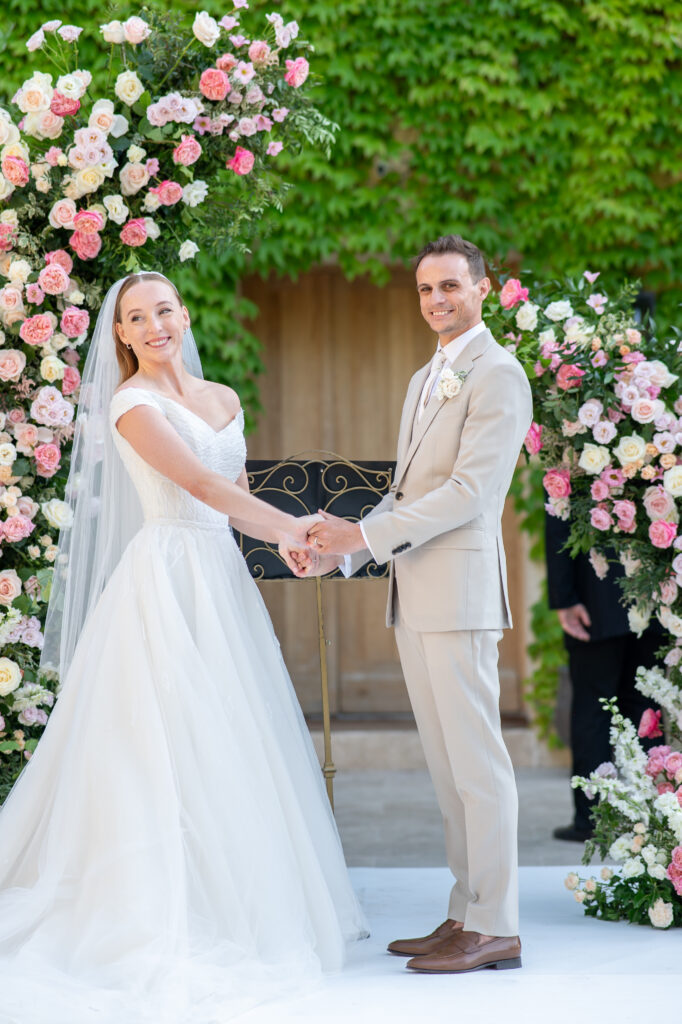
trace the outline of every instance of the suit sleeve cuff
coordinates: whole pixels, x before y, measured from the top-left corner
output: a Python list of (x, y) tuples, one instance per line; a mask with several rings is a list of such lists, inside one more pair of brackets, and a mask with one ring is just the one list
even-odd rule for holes
[(360, 521), (359, 525), (366, 547), (369, 551), (372, 557), (375, 562), (377, 561), (373, 550), (368, 540), (364, 525), (362, 521)]
[(343, 575), (346, 579), (350, 578), (353, 574), (353, 572), (350, 555), (345, 555), (343, 560), (344, 561), (340, 563), (339, 568)]

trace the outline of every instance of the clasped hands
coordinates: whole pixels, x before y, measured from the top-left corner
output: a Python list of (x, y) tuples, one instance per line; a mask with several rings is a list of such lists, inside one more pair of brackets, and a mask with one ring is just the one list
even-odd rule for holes
[(365, 547), (364, 539), (359, 525), (320, 510), (317, 515), (300, 517), (296, 522), (296, 529), (292, 534), (281, 539), (278, 546), (280, 555), (295, 576), (302, 578), (330, 573), (342, 563), (344, 556), (360, 550)]

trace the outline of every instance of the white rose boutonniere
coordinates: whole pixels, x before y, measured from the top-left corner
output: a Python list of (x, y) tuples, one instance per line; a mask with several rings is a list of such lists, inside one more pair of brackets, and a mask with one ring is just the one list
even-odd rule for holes
[(463, 370), (454, 371), (449, 368), (444, 368), (441, 373), (436, 388), (436, 396), (439, 401), (457, 396), (461, 390), (462, 386), (468, 375), (468, 372)]

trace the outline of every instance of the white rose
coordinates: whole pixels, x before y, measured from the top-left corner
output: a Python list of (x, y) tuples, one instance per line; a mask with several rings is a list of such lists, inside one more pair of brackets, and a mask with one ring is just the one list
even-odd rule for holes
[(541, 345), (553, 344), (556, 342), (556, 338), (555, 333), (553, 328), (548, 328), (540, 333), (538, 336), (538, 340)]
[(36, 71), (33, 76), (24, 83), (14, 99), (17, 105), (25, 114), (49, 110), (53, 94), (52, 75)]
[(0, 200), (7, 199), (14, 191), (14, 186), (0, 173)]
[(616, 427), (610, 420), (601, 420), (593, 426), (593, 437), (598, 444), (608, 444), (616, 437), (617, 433)]
[[(72, 286), (65, 294), (65, 298), (70, 304), (79, 305), (83, 305), (85, 298), (84, 293), (76, 286)], [(65, 336), (61, 335), (53, 335), (50, 340), (54, 349), (57, 338), (63, 339)]]
[(183, 191), (183, 202), (190, 207), (195, 207), (204, 201), (208, 193), (208, 186), (206, 182), (200, 179), (198, 179), (184, 186)]
[(0, 146), (16, 142), (20, 140), (20, 133), (18, 129), (13, 123), (8, 113), (4, 110), (0, 108)]
[(42, 378), (49, 383), (52, 383), (63, 378), (66, 364), (59, 359), (56, 355), (48, 355), (41, 360), (40, 371)]
[(114, 20), (99, 27), (105, 41), (109, 43), (119, 44), (125, 42), (125, 31), (122, 23), (118, 20)]
[(662, 415), (665, 410), (664, 403), (659, 399), (653, 400), (647, 397), (639, 397), (632, 403), (631, 414), (632, 418), (637, 422), (642, 423), (650, 423), (657, 419)]
[(515, 317), (517, 326), (522, 330), (534, 330), (537, 324), (537, 314), (539, 307), (531, 302), (524, 302), (517, 312)]
[(57, 81), (56, 86), (56, 90), (66, 97), (79, 101), (86, 91), (86, 86), (82, 79), (72, 74), (67, 74), (61, 76)]
[(0, 223), (9, 224), (17, 228), (19, 223), (17, 211), (12, 209), (10, 210), (6, 210), (0, 213)]
[(682, 637), (682, 618), (674, 614), (668, 606), (662, 605), (658, 610), (658, 617), (659, 621), (664, 628), (674, 636), (678, 638)]
[(157, 223), (151, 217), (146, 217), (144, 220), (148, 238), (153, 241), (157, 239), (160, 235), (160, 229)]
[(664, 881), (667, 877), (667, 873), (666, 869), (663, 865), (659, 864), (651, 864), (648, 868), (648, 872), (651, 877), (657, 880)]
[(565, 886), (570, 892), (576, 889), (579, 883), (579, 876), (574, 872), (569, 872), (564, 881)]
[(600, 874), (603, 881), (609, 881), (613, 876), (613, 870), (605, 865), (601, 870)]
[(13, 285), (18, 286), (25, 284), (32, 272), (32, 268), (29, 262), (24, 259), (13, 259), (10, 264), (8, 276), (10, 281)]
[(78, 171), (73, 177), (74, 183), (80, 195), (83, 195), (94, 192), (103, 184), (106, 176), (104, 170), (99, 166), (91, 166)]
[(642, 608), (633, 605), (628, 608), (627, 613), (629, 629), (639, 637), (648, 628), (651, 616), (651, 609), (648, 605)]
[(114, 138), (118, 138), (124, 135), (128, 129), (128, 121), (126, 117), (122, 115), (116, 115), (110, 130), (110, 135)]
[[(51, 337), (49, 341), (49, 347), (55, 352), (57, 352), (71, 344), (71, 340), (62, 333), (60, 332), (55, 332)], [(66, 297), (70, 303), (78, 305), (81, 304), (76, 301), (72, 293), (67, 293)]]
[(7, 696), (19, 687), (21, 680), (21, 671), (17, 663), (6, 657), (0, 657), (0, 696)]
[(103, 202), (109, 217), (115, 224), (123, 224), (127, 219), (130, 212), (121, 195), (109, 195), (103, 198)]
[(603, 412), (603, 403), (597, 399), (588, 399), (580, 408), (578, 412), (578, 418), (580, 422), (589, 427), (593, 427), (599, 420)]
[(648, 911), (649, 917), (653, 926), (659, 928), (667, 928), (673, 923), (673, 907), (671, 903), (665, 902), (662, 898), (658, 898)]
[(678, 380), (678, 376), (670, 372), (665, 364), (659, 360), (654, 360), (649, 362), (651, 382), (656, 386), (662, 388), (670, 387), (674, 382)]
[(639, 857), (627, 859), (625, 862), (622, 869), (622, 874), (624, 878), (629, 878), (638, 877), (645, 873), (645, 866)]
[(569, 301), (565, 300), (561, 300), (550, 303), (544, 311), (546, 316), (551, 320), (556, 322), (567, 319), (573, 315), (573, 310)]
[(41, 504), (41, 509), (50, 526), (56, 529), (66, 529), (72, 526), (74, 517), (71, 507), (66, 503), (59, 499), (55, 498)]
[(646, 452), (646, 443), (643, 438), (638, 435), (634, 434), (628, 436), (622, 437), (613, 452), (623, 466), (630, 463), (634, 463), (644, 459)]
[(579, 465), (586, 473), (596, 475), (602, 472), (611, 461), (610, 453), (606, 447), (586, 442), (579, 460)]
[(181, 244), (179, 251), (179, 258), (181, 262), (183, 262), (194, 257), (199, 250), (199, 247), (192, 240), (186, 240)]
[(134, 71), (126, 71), (119, 74), (116, 80), (114, 91), (116, 96), (128, 106), (132, 106), (140, 97), (144, 91), (144, 87), (137, 75)]
[(59, 228), (74, 229), (75, 226), (73, 220), (77, 210), (76, 204), (70, 199), (60, 199), (55, 203), (51, 209), (48, 217), (50, 225), (54, 228)]
[(220, 29), (217, 22), (206, 11), (202, 11), (196, 14), (192, 28), (193, 33), (198, 40), (200, 42), (207, 47), (212, 47), (220, 36)]
[(88, 126), (92, 128), (96, 128), (106, 134), (110, 132), (115, 119), (114, 106), (113, 102), (107, 99), (100, 99), (93, 105), (88, 122)]
[(665, 490), (675, 498), (682, 496), (682, 466), (677, 465), (664, 472), (663, 479), (663, 485)]
[(140, 163), (146, 155), (146, 151), (138, 145), (131, 145), (127, 151), (127, 160), (132, 163)]

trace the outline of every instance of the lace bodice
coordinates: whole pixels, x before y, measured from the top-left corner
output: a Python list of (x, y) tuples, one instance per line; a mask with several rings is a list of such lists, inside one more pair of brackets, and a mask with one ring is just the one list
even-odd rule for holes
[(119, 417), (137, 405), (149, 405), (161, 412), (206, 467), (233, 481), (239, 477), (245, 464), (246, 448), (243, 432), (244, 418), (241, 410), (233, 420), (218, 432), (200, 417), (172, 399), (158, 393), (131, 386), (114, 394), (110, 406), (110, 424), (116, 446), (139, 495), (145, 520), (167, 519), (210, 525), (227, 525), (228, 517), (193, 497), (190, 493), (164, 476), (147, 463), (120, 434), (115, 425)]

